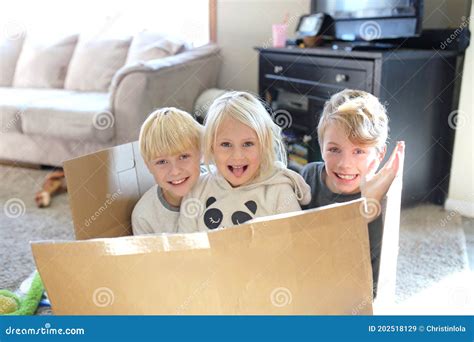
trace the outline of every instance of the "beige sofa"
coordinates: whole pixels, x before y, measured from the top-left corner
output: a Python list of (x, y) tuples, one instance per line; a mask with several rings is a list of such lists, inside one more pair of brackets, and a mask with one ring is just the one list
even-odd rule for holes
[(132, 37), (112, 38), (72, 36), (40, 43), (29, 36), (0, 41), (0, 160), (6, 160), (56, 166), (61, 166), (64, 160), (112, 146), (137, 140), (140, 127), (146, 116), (155, 108), (166, 106), (176, 106), (192, 113), (195, 100), (203, 91), (216, 85), (220, 65), (219, 48), (213, 44), (197, 48), (190, 48), (178, 41), (169, 40), (159, 35), (143, 32)]

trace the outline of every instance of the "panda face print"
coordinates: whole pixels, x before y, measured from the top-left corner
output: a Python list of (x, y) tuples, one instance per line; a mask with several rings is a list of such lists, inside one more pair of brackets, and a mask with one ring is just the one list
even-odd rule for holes
[[(206, 204), (206, 208), (208, 208), (204, 214), (204, 222), (207, 227), (212, 230), (218, 228), (221, 224), (223, 220), (223, 214), (221, 210), (217, 208), (209, 208), (215, 201), (216, 203), (216, 198), (211, 196), (207, 199)], [(243, 211), (235, 211), (231, 216), (232, 223), (235, 225), (238, 225), (250, 220), (254, 217), (247, 212)], [(257, 203), (251, 200), (244, 203), (245, 207), (253, 214), (255, 214), (257, 210)]]
[[(206, 211), (204, 215), (204, 221), (206, 225), (209, 229), (214, 229), (218, 228), (221, 222), (222, 222), (223, 216), (222, 212), (219, 209), (215, 208), (211, 208), (207, 210)], [(217, 200), (213, 197), (209, 197), (206, 202), (206, 208), (213, 204)]]
[[(247, 212), (241, 211), (237, 211), (232, 214), (231, 218), (234, 225), (242, 224), (243, 223), (252, 219), (253, 217), (249, 214)], [(255, 214), (257, 209), (257, 205), (256, 202), (252, 201), (246, 201), (245, 206), (254, 214)]]

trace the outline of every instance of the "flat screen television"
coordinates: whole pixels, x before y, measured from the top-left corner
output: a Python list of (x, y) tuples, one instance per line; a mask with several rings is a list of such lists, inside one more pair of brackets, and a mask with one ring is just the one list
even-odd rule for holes
[(333, 20), (332, 24), (325, 34), (340, 40), (353, 41), (370, 41), (386, 39), (395, 39), (419, 36), (421, 32), (423, 7), (423, 0), (311, 0), (311, 13), (324, 13), (329, 15)]

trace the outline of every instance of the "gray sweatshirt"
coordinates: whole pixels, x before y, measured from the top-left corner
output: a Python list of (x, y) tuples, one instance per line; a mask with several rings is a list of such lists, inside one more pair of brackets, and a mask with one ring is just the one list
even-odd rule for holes
[(179, 216), (179, 207), (172, 206), (165, 200), (162, 190), (156, 183), (140, 198), (135, 207), (132, 214), (132, 223), (133, 235), (168, 233), (177, 233), (177, 224)]

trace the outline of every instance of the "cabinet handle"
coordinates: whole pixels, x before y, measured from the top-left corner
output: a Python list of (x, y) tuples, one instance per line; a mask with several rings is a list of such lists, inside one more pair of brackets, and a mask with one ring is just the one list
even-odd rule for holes
[(339, 83), (344, 82), (348, 80), (348, 76), (344, 74), (337, 74), (335, 78), (336, 82)]
[(274, 73), (278, 74), (279, 73), (283, 70), (283, 67), (278, 65), (276, 66), (274, 66)]

